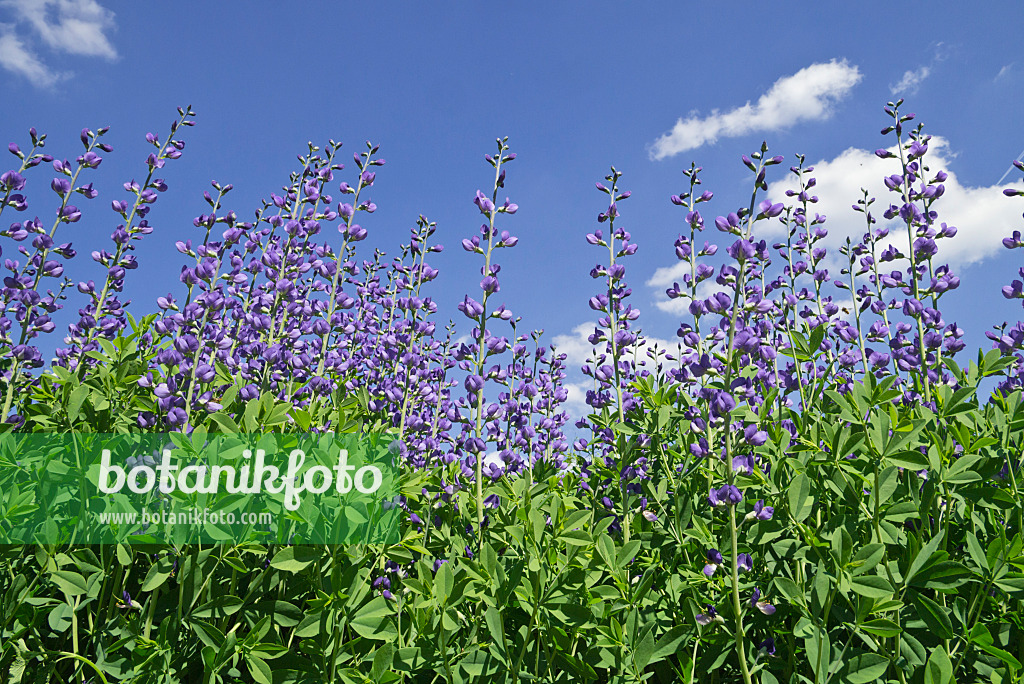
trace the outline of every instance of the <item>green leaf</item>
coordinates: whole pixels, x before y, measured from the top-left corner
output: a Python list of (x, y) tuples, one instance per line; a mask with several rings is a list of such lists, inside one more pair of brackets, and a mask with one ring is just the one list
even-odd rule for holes
[(374, 656), (371, 672), (371, 678), (375, 681), (380, 681), (385, 673), (391, 670), (395, 652), (395, 648), (390, 642), (386, 642), (379, 648)]
[(397, 636), (397, 632), (389, 619), (390, 615), (394, 612), (383, 596), (377, 596), (360, 608), (350, 622), (351, 627), (360, 635), (375, 640), (391, 641)]
[(171, 565), (161, 562), (157, 562), (152, 564), (141, 586), (140, 590), (145, 593), (154, 590), (167, 581), (173, 568)]
[(245, 655), (246, 664), (253, 679), (258, 684), (273, 684), (273, 673), (269, 665), (262, 659), (251, 654)]
[(851, 684), (865, 684), (876, 681), (884, 674), (890, 663), (888, 659), (874, 653), (860, 653), (851, 657), (848, 656), (837, 680)]
[(210, 415), (209, 418), (220, 427), (221, 432), (235, 434), (241, 432), (235, 420), (225, 413), (221, 411), (219, 411)]
[(804, 641), (807, 658), (811, 671), (817, 675), (816, 680), (823, 681), (831, 663), (831, 649), (830, 640), (826, 631), (816, 626), (812, 626), (810, 635)]
[(949, 684), (953, 678), (953, 668), (944, 646), (938, 645), (933, 649), (925, 667), (924, 684)]
[(962, 584), (973, 575), (964, 565), (953, 561), (942, 561), (926, 567), (919, 572), (914, 580), (914, 584), (928, 588), (943, 591), (948, 591)]
[(481, 550), (481, 561), (485, 570), (490, 577), (494, 577), (496, 572), (497, 560), (497, 556), (496, 552), (489, 542), (484, 544)]
[(286, 628), (290, 628), (300, 624), (304, 616), (303, 612), (296, 606), (286, 601), (280, 600), (267, 599), (259, 602), (252, 607), (252, 614), (253, 620), (259, 616), (264, 616), (271, 617), (274, 624)]
[(774, 582), (779, 591), (789, 600), (791, 604), (803, 604), (805, 598), (803, 590), (792, 580), (783, 576), (774, 578)]
[(869, 598), (889, 598), (892, 594), (892, 586), (887, 579), (877, 575), (864, 575), (851, 578), (851, 587), (854, 592)]
[(79, 417), (82, 406), (91, 389), (86, 385), (78, 385), (71, 393), (68, 399), (67, 412), (70, 423), (74, 423)]
[(503, 660), (507, 659), (503, 647), (505, 636), (504, 623), (500, 611), (496, 608), (492, 606), (485, 611), (485, 623), (488, 629), (496, 651), (500, 654)]
[(896, 490), (900, 482), (899, 475), (899, 469), (895, 466), (889, 466), (882, 471), (879, 475), (878, 494), (879, 504), (885, 504)]
[(945, 609), (933, 600), (919, 593), (914, 594), (912, 601), (920, 616), (934, 635), (942, 639), (951, 639), (954, 635), (951, 621)]
[(887, 509), (883, 514), (885, 520), (895, 523), (902, 523), (909, 519), (920, 518), (920, 510), (919, 505), (912, 501), (903, 501), (894, 504)]
[(909, 585), (916, 575), (935, 554), (943, 538), (945, 533), (942, 532), (931, 539), (923, 546), (914, 558), (905, 576), (905, 584)]
[(52, 631), (60, 633), (66, 631), (72, 624), (74, 613), (71, 606), (67, 603), (62, 602), (55, 606), (47, 615), (47, 623)]
[(81, 574), (71, 571), (58, 570), (51, 573), (51, 578), (61, 591), (66, 595), (70, 597), (85, 594), (87, 590), (87, 583), (85, 579)]
[(245, 602), (239, 597), (224, 593), (197, 608), (189, 616), (193, 618), (223, 618), (235, 614)]
[(1007, 652), (995, 646), (993, 638), (987, 627), (979, 622), (972, 630), (969, 636), (970, 642), (985, 652), (998, 658), (1015, 670), (1021, 669), (1022, 665), (1016, 658)]
[(796, 521), (800, 522), (809, 515), (813, 507), (813, 499), (811, 496), (811, 487), (809, 478), (803, 473), (798, 473), (793, 479), (789, 487), (789, 504), (791, 514)]
[(584, 530), (569, 530), (564, 532), (559, 536), (558, 540), (568, 546), (587, 546), (592, 545), (593, 541), (589, 533)]
[(692, 629), (686, 626), (679, 625), (670, 629), (657, 640), (655, 647), (650, 659), (649, 664), (654, 663), (667, 658), (676, 654), (686, 635)]
[(913, 451), (904, 451), (890, 454), (886, 454), (885, 458), (887, 463), (916, 471), (928, 468), (929, 464), (927, 457), (914, 449)]
[(287, 572), (294, 573), (300, 572), (319, 558), (321, 554), (319, 550), (308, 546), (291, 546), (283, 549), (275, 554), (273, 558), (270, 562), (271, 567)]
[(443, 605), (447, 603), (448, 599), (452, 592), (454, 587), (454, 576), (449, 563), (442, 563), (439, 568), (434, 578), (434, 585), (435, 593), (438, 603)]
[(977, 538), (973, 532), (968, 531), (966, 537), (968, 551), (972, 559), (986, 574), (991, 570), (985, 552)]
[(617, 553), (615, 567), (620, 570), (625, 568), (633, 559), (640, 548), (641, 544), (640, 540), (633, 540), (620, 548)]
[(877, 543), (873, 543), (860, 547), (850, 560), (851, 574), (855, 575), (862, 574), (874, 569), (881, 560), (884, 555), (885, 548), (883, 544)]
[(597, 541), (597, 549), (599, 554), (609, 568), (614, 569), (616, 554), (613, 540), (606, 534), (602, 533)]
[(634, 650), (633, 656), (634, 662), (638, 669), (642, 671), (649, 663), (656, 649), (653, 633), (653, 629), (648, 629), (646, 633)]
[(129, 566), (132, 562), (132, 552), (130, 546), (122, 543), (117, 545), (116, 550), (116, 557), (119, 565), (124, 566)]
[(1021, 598), (1024, 593), (1024, 577), (1018, 574), (1011, 576), (1007, 576), (995, 581), (994, 585), (1014, 598)]
[(860, 625), (860, 629), (874, 635), (887, 638), (896, 636), (902, 632), (900, 625), (892, 620), (882, 618), (878, 618)]

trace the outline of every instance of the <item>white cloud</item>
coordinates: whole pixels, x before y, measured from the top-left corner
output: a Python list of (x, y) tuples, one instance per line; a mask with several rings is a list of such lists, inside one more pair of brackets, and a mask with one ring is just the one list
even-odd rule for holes
[(50, 69), (29, 49), (24, 44), (7, 26), (0, 28), (0, 65), (6, 70), (24, 77), (38, 87), (49, 88), (62, 79), (63, 75), (55, 72)]
[(923, 66), (916, 70), (909, 70), (905, 71), (900, 81), (894, 85), (890, 85), (890, 91), (892, 95), (912, 95), (917, 93), (921, 83), (931, 74), (931, 68), (928, 66)]
[(745, 105), (723, 113), (716, 109), (708, 117), (700, 118), (695, 112), (685, 119), (680, 118), (670, 132), (663, 135), (650, 146), (650, 158), (658, 160), (717, 141), (718, 137), (735, 137), (754, 132), (779, 130), (802, 121), (824, 120), (831, 116), (833, 104), (844, 97), (862, 78), (857, 65), (850, 66), (846, 60), (833, 60), (827, 63), (816, 63), (804, 68), (792, 75), (781, 78), (753, 105), (748, 101)]
[(582, 417), (588, 415), (592, 412), (592, 408), (586, 403), (586, 392), (593, 388), (593, 382), (582, 382), (578, 383), (565, 383), (563, 387), (567, 390), (568, 396), (566, 401), (562, 403), (561, 408), (569, 414), (570, 418), (569, 423), (569, 427)]
[(916, 94), (922, 84), (932, 73), (936, 66), (946, 60), (954, 49), (942, 42), (932, 43), (932, 57), (928, 63), (914, 70), (906, 70), (898, 82), (889, 86), (890, 91), (893, 96), (900, 97)]
[(596, 327), (595, 323), (584, 323), (575, 327), (572, 334), (568, 335), (564, 334), (555, 336), (552, 341), (557, 353), (567, 355), (566, 364), (570, 369), (577, 370), (585, 363), (587, 358), (592, 355), (593, 347), (587, 339)]
[(997, 81), (1001, 79), (1010, 73), (1015, 63), (1009, 63), (1011, 64), (1004, 65), (993, 80)]
[(0, 66), (25, 77), (38, 87), (49, 87), (70, 75), (53, 72), (27, 45), (41, 42), (52, 50), (78, 56), (117, 59), (117, 53), (105, 34), (114, 28), (114, 14), (93, 0), (0, 0), (0, 6), (10, 9), (21, 30), (15, 31), (16, 26), (5, 25), (0, 36)]

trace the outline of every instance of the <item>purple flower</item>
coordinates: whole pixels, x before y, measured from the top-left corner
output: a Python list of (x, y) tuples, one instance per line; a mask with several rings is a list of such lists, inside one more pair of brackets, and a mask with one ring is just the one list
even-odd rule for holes
[(734, 471), (739, 474), (751, 475), (757, 467), (752, 454), (748, 453), (734, 457), (732, 463)]
[(472, 374), (466, 378), (464, 385), (467, 392), (474, 395), (480, 392), (484, 386), (484, 380), (480, 375)]
[(769, 637), (758, 645), (759, 651), (766, 654), (770, 656), (774, 656), (776, 652), (776, 648), (775, 641), (773, 637)]
[(752, 557), (748, 554), (744, 553), (739, 553), (736, 561), (737, 565), (737, 568), (742, 571), (749, 572), (753, 569)]
[(755, 256), (756, 250), (753, 244), (749, 241), (744, 239), (740, 239), (727, 248), (727, 254), (741, 264)]
[(763, 500), (758, 500), (755, 504), (752, 511), (747, 514), (746, 519), (751, 520), (755, 519), (763, 521), (770, 520), (773, 516), (774, 508), (770, 506), (765, 506)]
[(758, 207), (760, 214), (766, 217), (776, 217), (780, 215), (784, 209), (784, 203), (778, 203), (774, 204), (769, 200), (764, 200)]
[(739, 503), (743, 500), (743, 494), (735, 485), (726, 485), (716, 490), (712, 489), (708, 497), (711, 504), (716, 507), (724, 505), (735, 505)]
[(760, 589), (755, 587), (750, 602), (751, 607), (756, 607), (761, 612), (766, 615), (773, 615), (776, 611), (776, 607), (762, 597)]
[(710, 604), (707, 604), (707, 611), (708, 612), (696, 615), (695, 619), (698, 624), (704, 626), (711, 624), (712, 622), (716, 622), (720, 624), (724, 623), (724, 620)]
[(67, 205), (57, 211), (61, 220), (70, 223), (77, 222), (81, 217), (81, 212), (73, 205)]
[(723, 556), (717, 549), (712, 549), (706, 552), (707, 563), (702, 571), (708, 578), (712, 577), (723, 562)]
[(24, 177), (16, 171), (10, 170), (0, 175), (0, 189), (8, 191), (18, 191), (24, 188), (26, 184), (26, 181)]
[(480, 286), (483, 291), (490, 294), (499, 291), (500, 287), (498, 279), (492, 275), (487, 276), (481, 281)]
[(495, 207), (492, 201), (484, 195), (482, 191), (478, 190), (475, 197), (474, 202), (483, 214), (488, 215), (493, 211)]
[(766, 443), (768, 438), (767, 432), (758, 430), (756, 425), (750, 424), (744, 430), (744, 438), (749, 445), (756, 446), (760, 446)]

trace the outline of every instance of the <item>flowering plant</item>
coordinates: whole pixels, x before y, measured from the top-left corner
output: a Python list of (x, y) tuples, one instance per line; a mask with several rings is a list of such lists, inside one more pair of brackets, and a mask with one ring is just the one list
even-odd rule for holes
[[(597, 189), (608, 197), (586, 242), (608, 252), (591, 274), (599, 285), (589, 304), (598, 317), (584, 374), (594, 380), (574, 444), (566, 434), (566, 358), (501, 303), (498, 252), (519, 242), (505, 227), (518, 206), (501, 196), (514, 153), (498, 138), (491, 185), (471, 197), (484, 222), (461, 246), (482, 262), (480, 288), (457, 306), (472, 328), (462, 341), (453, 322), (438, 329), (430, 289), (438, 226), (421, 215), (391, 262), (383, 252), (357, 256), (377, 208), (370, 196), (384, 162), (371, 142), (357, 152), (347, 173), (336, 142), (308, 147), (295, 174), (246, 221), (224, 206), (232, 185), (213, 182), (194, 235), (177, 242), (184, 262), (178, 288), (137, 319), (120, 298), (136, 265), (133, 246), (155, 230), (150, 212), (169, 184), (155, 175), (181, 155), (193, 112), (182, 108), (166, 139), (150, 133), (145, 181), (124, 183), (127, 199), (113, 199), (113, 246), (92, 253), (98, 276), (77, 285), (64, 275), (64, 263), (77, 255), (63, 234), (99, 190), (83, 182), (111, 151), (99, 131), (82, 131), (83, 154), (73, 163), (44, 154), (45, 136), (31, 130), (29, 152), (11, 143), (18, 167), (0, 174), (0, 213), (26, 215), (39, 166), (52, 164), (57, 207), (52, 226), (32, 217), (0, 231), (6, 253), (0, 324), (4, 433), (173, 431), (199, 442), (217, 433), (359, 433), (386, 440), (402, 469), (399, 543), (316, 546), (308, 544), (127, 545), (44, 544), (0, 550), (0, 671), (5, 681), (336, 681), (897, 682), (1012, 681), (1024, 670), (1024, 500), (1017, 480), (1024, 443), (1024, 322), (995, 328), (993, 349), (962, 365), (963, 331), (943, 318), (939, 304), (960, 280), (942, 260), (942, 241), (957, 229), (939, 221), (946, 172), (929, 168), (929, 138), (899, 101), (885, 106), (890, 146), (875, 153), (892, 164), (882, 225), (866, 192), (852, 208), (865, 217), (865, 234), (829, 255), (827, 217), (816, 212), (814, 169), (798, 154), (785, 197), (766, 197), (769, 175), (786, 162), (763, 146), (741, 160), (754, 177), (749, 202), (712, 219), (697, 165), (684, 169), (685, 189), (669, 200), (686, 213), (674, 248), (685, 273), (666, 293), (687, 303), (676, 349), (654, 349), (641, 334), (623, 262), (639, 248), (624, 226), (622, 173), (614, 168)], [(63, 303), (79, 295), (84, 301), (48, 368), (39, 338), (53, 332)], [(33, 491), (0, 486), (0, 526), (37, 506)], [(27, 465), (0, 461), (0, 483)], [(1020, 280), (1002, 289), (1007, 299), (1024, 299)], [(762, 236), (772, 225), (784, 238), (770, 246)], [(985, 377), (999, 381), (989, 397), (978, 389)], [(723, 248), (700, 236), (713, 225)], [(45, 467), (28, 473), (44, 487)], [(1018, 231), (1004, 246), (1024, 247)]]

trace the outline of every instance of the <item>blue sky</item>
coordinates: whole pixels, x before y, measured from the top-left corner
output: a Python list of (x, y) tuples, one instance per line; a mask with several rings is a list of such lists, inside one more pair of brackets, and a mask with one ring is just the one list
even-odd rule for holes
[[(370, 195), (380, 209), (362, 224), (370, 231), (362, 256), (379, 247), (393, 253), (421, 212), (438, 224), (438, 238), (448, 248), (431, 263), (442, 271), (432, 290), (443, 320), (461, 317), (454, 306), (479, 283), (479, 262), (458, 246), (480, 226), (473, 195), (492, 180), (483, 156), (504, 135), (520, 158), (508, 169), (507, 194), (521, 209), (502, 226), (520, 237), (519, 247), (501, 252), (502, 300), (531, 328), (542, 328), (579, 362), (585, 350), (578, 328), (595, 320), (586, 300), (598, 290), (588, 271), (607, 254), (584, 243), (605, 198), (593, 188), (613, 164), (626, 174), (621, 185), (634, 193), (621, 212), (641, 249), (625, 263), (645, 333), (671, 341), (681, 318), (664, 299), (684, 214), (667, 199), (685, 188), (682, 171), (692, 160), (704, 167), (704, 187), (716, 193), (705, 214), (724, 214), (747, 202), (751, 178), (738, 159), (767, 140), (772, 153), (788, 156), (769, 181), (780, 181), (798, 151), (819, 167), (819, 212), (828, 215), (833, 247), (863, 224), (849, 208), (864, 181), (883, 204), (881, 173), (896, 173), (868, 153), (890, 142), (879, 135), (885, 102), (899, 97), (935, 137), (933, 165), (951, 172), (939, 214), (960, 230), (940, 253), (962, 277), (962, 289), (945, 299), (944, 317), (968, 331), (969, 348), (988, 343), (982, 333), (993, 323), (1016, 319), (1021, 309), (998, 294), (1020, 266), (998, 241), (1023, 224), (1024, 203), (998, 194), (1019, 172), (998, 183), (1023, 148), (1024, 62), (1018, 49), (1024, 9), (1018, 2), (989, 2), (981, 9), (953, 1), (896, 9), (888, 2), (829, 3), (824, 10), (805, 3), (554, 2), (332, 3), (208, 2), (148, 3), (83, 0), (0, 0), (0, 127), (4, 140), (26, 145), (30, 125), (49, 135), (47, 151), (70, 159), (79, 154), (79, 129), (112, 126), (106, 140), (116, 148), (92, 177), (101, 194), (65, 234), (81, 252), (68, 272), (75, 280), (99, 276), (87, 252), (107, 246), (117, 218), (108, 208), (126, 180), (144, 177), (145, 132), (165, 133), (178, 105), (192, 104), (198, 116), (182, 158), (164, 169), (170, 187), (150, 216), (156, 230), (135, 252), (142, 267), (126, 281), (137, 311), (151, 310), (156, 296), (179, 290), (177, 240), (200, 236), (190, 221), (207, 207), (201, 196), (212, 178), (235, 186), (227, 205), (245, 218), (286, 181), (307, 141), (343, 140), (349, 157), (371, 139), (387, 160)], [(50, 171), (42, 166), (29, 176), (30, 213), (51, 214)], [(781, 201), (782, 185), (771, 185), (772, 198)]]

